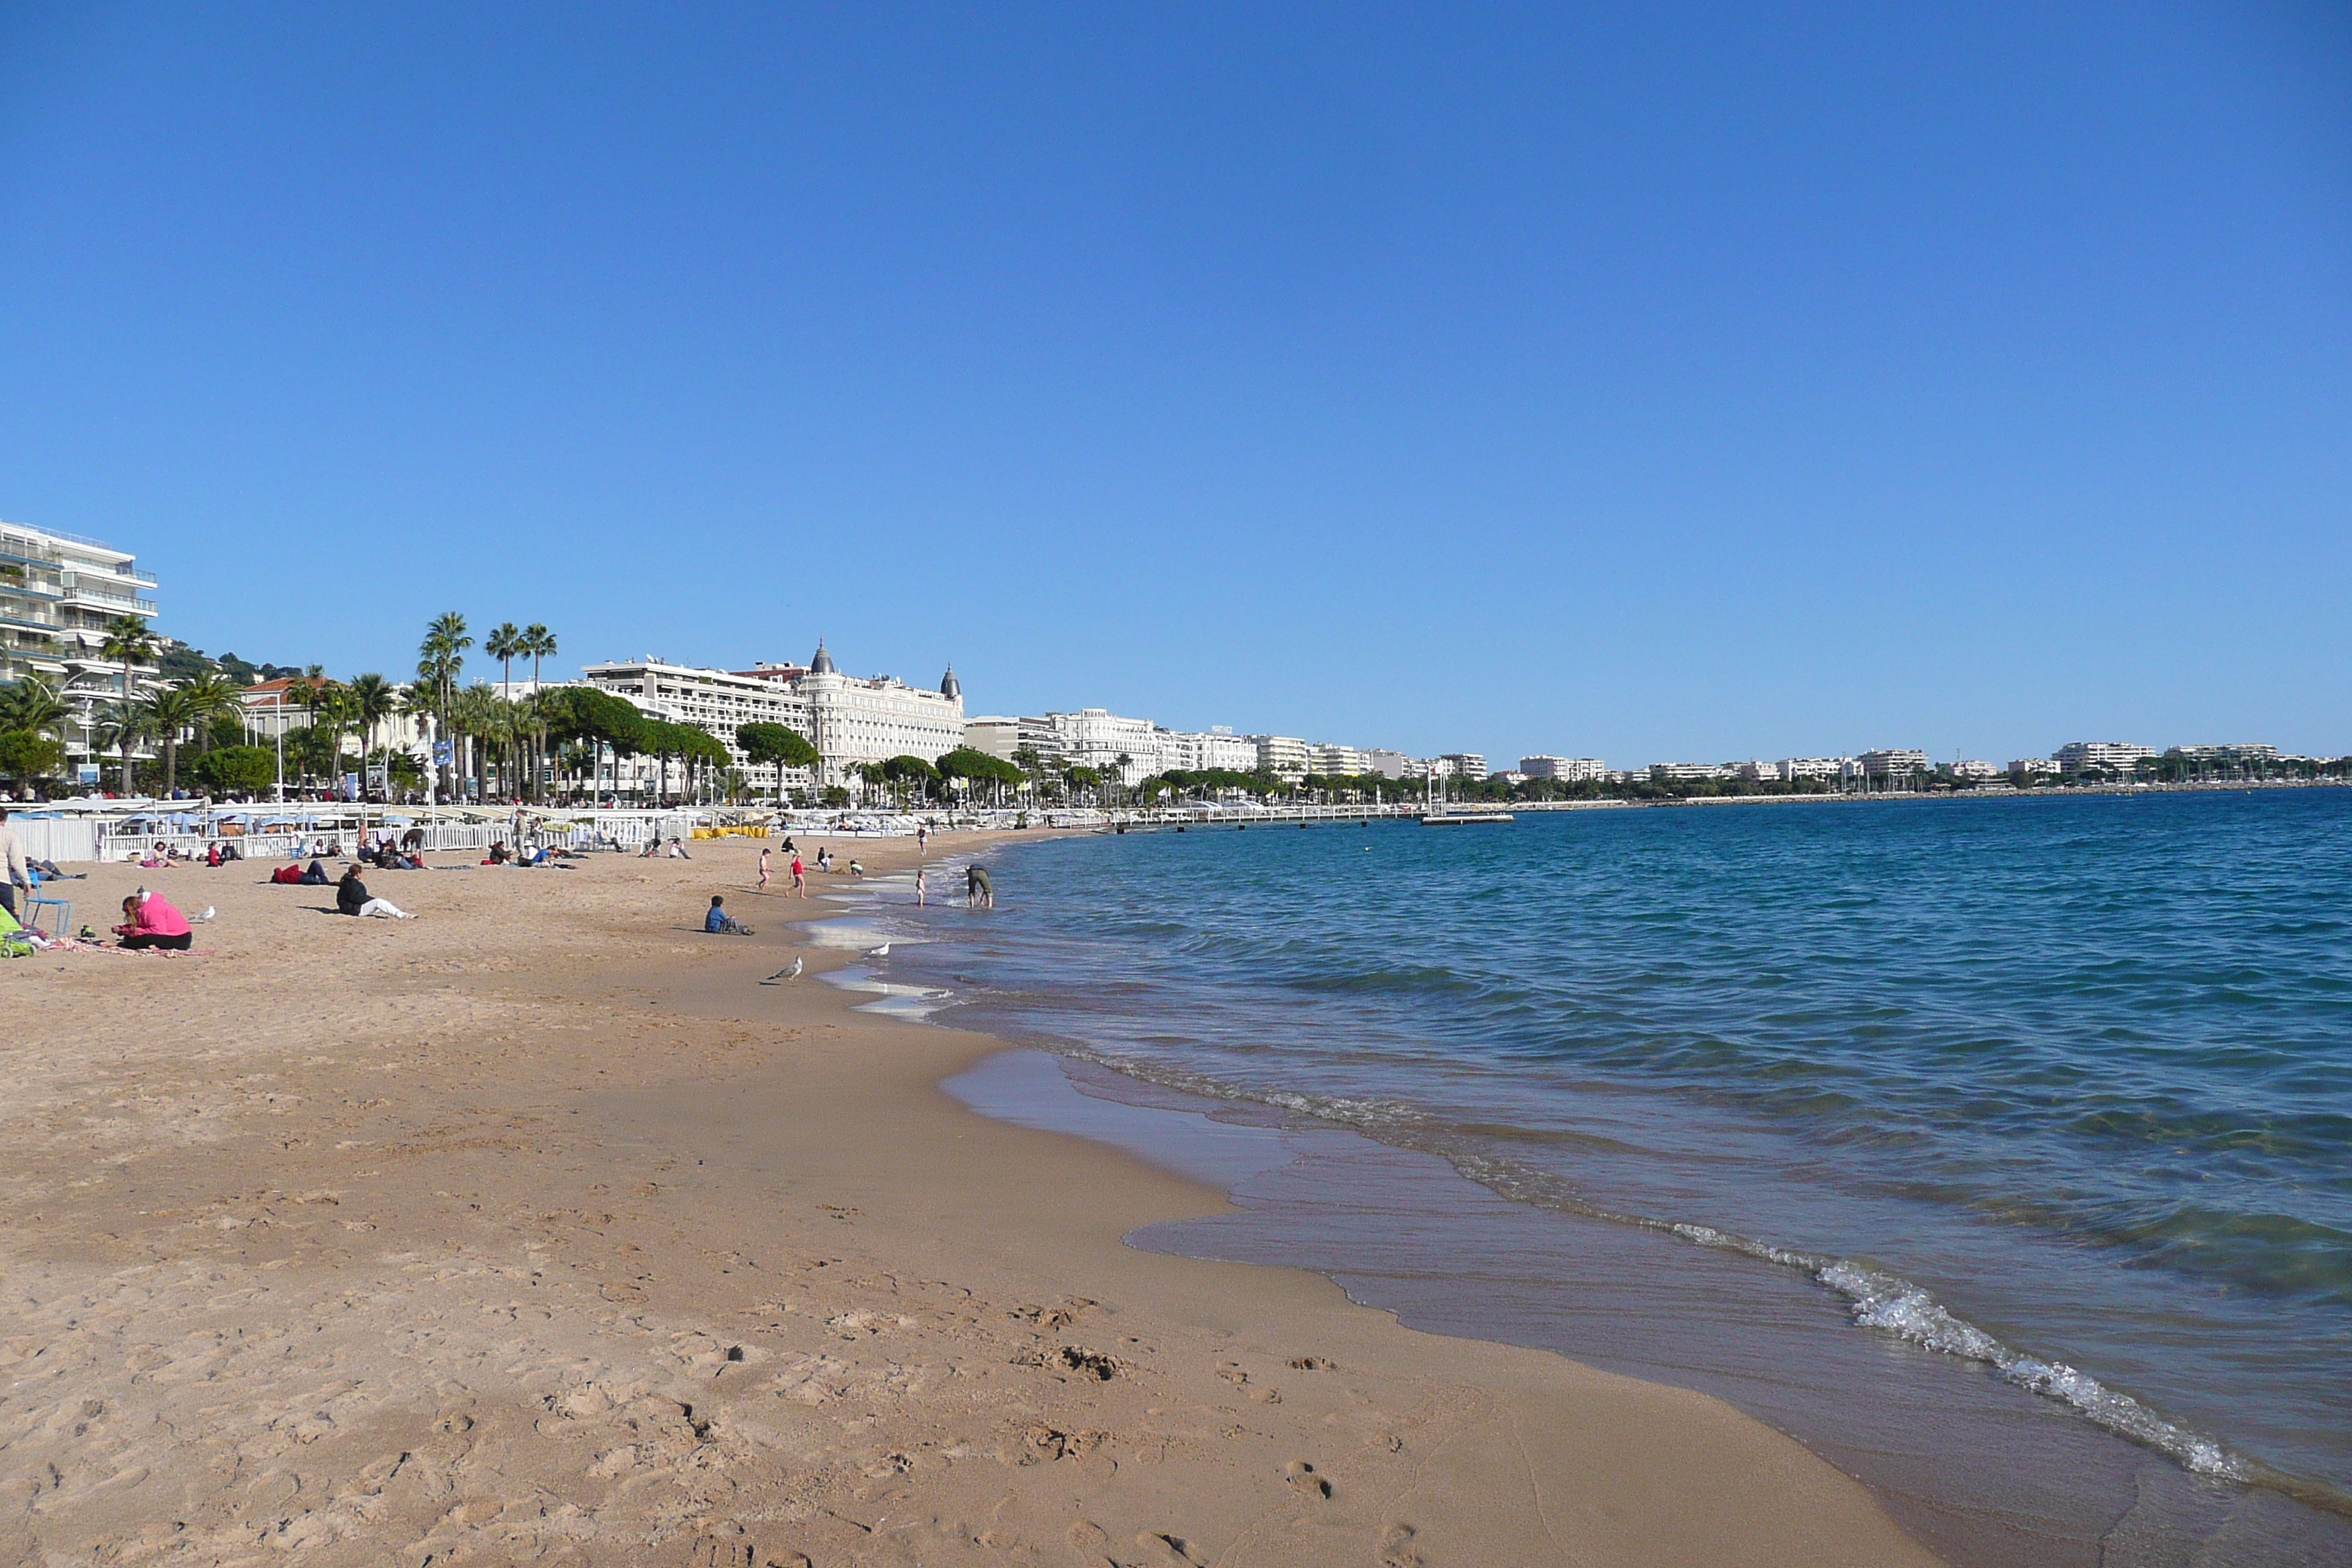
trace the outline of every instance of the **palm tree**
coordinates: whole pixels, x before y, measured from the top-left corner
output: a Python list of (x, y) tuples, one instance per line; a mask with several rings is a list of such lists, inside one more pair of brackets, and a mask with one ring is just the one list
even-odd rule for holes
[(39, 736), (55, 736), (70, 712), (55, 686), (37, 676), (28, 676), (0, 689), (0, 731), (26, 731)]
[(328, 743), (322, 748), (331, 784), (341, 773), (342, 742), (346, 730), (357, 721), (357, 709), (348, 688), (337, 683), (328, 683), (315, 690), (313, 698), (313, 724), (326, 731)]
[(121, 665), (119, 695), (128, 698), (131, 669), (134, 665), (152, 662), (155, 657), (156, 639), (145, 622), (137, 616), (114, 616), (105, 624), (100, 652), (101, 658)]
[[(532, 659), (532, 704), (535, 712), (543, 712), (540, 700), (541, 695), (541, 659), (555, 656), (559, 648), (555, 636), (543, 623), (533, 623), (522, 629), (520, 651)], [(546, 746), (546, 726), (542, 715), (536, 725), (534, 756), (531, 771), (532, 793), (534, 800), (541, 798), (540, 780), (542, 771), (541, 763)]]
[(183, 733), (204, 719), (184, 686), (163, 688), (144, 703), (148, 719), (163, 746), (164, 765), (163, 791), (168, 796), (176, 787), (176, 749)]
[(345, 688), (353, 721), (361, 726), (362, 732), (362, 798), (364, 790), (366, 759), (373, 753), (376, 729), (395, 710), (398, 697), (394, 687), (381, 673), (364, 672), (354, 677)]
[[(478, 683), (457, 691), (450, 707), (449, 722), (451, 731), (472, 741), (477, 765), (470, 771), (478, 776), (488, 771), (478, 763), (502, 737), (512, 732), (506, 718), (508, 708), (487, 683)], [(486, 778), (483, 792), (488, 794)]]
[(523, 646), (523, 633), (510, 621), (500, 624), (488, 634), (483, 644), (486, 654), (502, 662), (502, 697), (511, 701), (511, 667), (514, 658), (527, 651)]
[(184, 682), (178, 689), (190, 705), (192, 716), (191, 723), (196, 727), (201, 750), (208, 751), (212, 745), (212, 725), (222, 714), (237, 710), (241, 705), (236, 688), (226, 677), (217, 673), (208, 673)]
[(132, 753), (136, 742), (152, 731), (152, 721), (146, 703), (135, 699), (120, 698), (97, 712), (95, 743), (101, 749), (120, 746), (121, 760), (123, 795), (131, 795)]
[[(463, 616), (452, 610), (434, 618), (420, 647), (419, 682), (434, 689), (438, 703), (428, 710), (436, 718), (436, 731), (446, 729), (457, 679), (463, 668), (463, 650), (474, 645)], [(436, 739), (446, 738), (442, 733), (436, 732)]]

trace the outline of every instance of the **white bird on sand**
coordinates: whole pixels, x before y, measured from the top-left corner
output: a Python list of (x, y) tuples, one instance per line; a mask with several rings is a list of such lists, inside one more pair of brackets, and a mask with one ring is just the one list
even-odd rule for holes
[(201, 921), (208, 921), (214, 919), (215, 915), (215, 906), (207, 905), (197, 918)]
[(880, 946), (868, 952), (866, 955), (870, 958), (881, 958), (886, 957), (889, 954), (891, 943), (886, 942)]
[(781, 982), (795, 980), (803, 973), (804, 965), (803, 958), (797, 954), (793, 963), (788, 969), (783, 970), (760, 983), (763, 984), (772, 984)]

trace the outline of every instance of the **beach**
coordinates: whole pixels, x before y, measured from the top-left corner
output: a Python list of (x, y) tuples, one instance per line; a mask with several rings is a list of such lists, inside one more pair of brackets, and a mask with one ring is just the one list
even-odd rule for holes
[[(786, 928), (827, 905), (752, 894), (756, 841), (698, 842), (693, 861), (596, 857), (572, 869), (370, 872), (370, 887), (420, 916), (402, 922), (331, 916), (332, 889), (260, 886), (263, 868), (98, 869), (65, 889), (90, 925), (142, 879), (191, 912), (215, 906), (189, 957), (70, 952), (0, 969), (16, 1021), (5, 1088), (5, 1469), (20, 1500), (5, 1542), (18, 1560), (142, 1563), (1932, 1563), (1864, 1489), (1793, 1441), (1707, 1395), (1592, 1370), (1549, 1352), (1410, 1331), (1306, 1270), (1195, 1261), (1123, 1245), (1130, 1230), (1226, 1210), (1225, 1194), (1093, 1142), (982, 1118), (937, 1087), (999, 1048), (989, 1037), (870, 1014), (814, 974), (846, 961)], [(717, 891), (758, 937), (703, 936), (698, 914)], [(969, 842), (933, 840), (933, 893), (960, 879)], [(913, 844), (862, 842), (856, 853), (878, 875), (912, 860)], [(761, 985), (799, 952), (810, 978)]]

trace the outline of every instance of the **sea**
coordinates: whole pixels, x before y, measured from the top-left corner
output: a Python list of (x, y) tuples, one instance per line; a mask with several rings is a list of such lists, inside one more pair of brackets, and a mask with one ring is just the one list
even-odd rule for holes
[(2352, 1563), (2352, 790), (2322, 788), (1980, 799), (1706, 805), (1522, 814), (1509, 825), (1216, 827), (1017, 841), (989, 854), (997, 908), (962, 908), (960, 862), (934, 865), (928, 909), (888, 882), (866, 889), (858, 930), (895, 935), (892, 955), (845, 977), (946, 1024), (991, 1032), (1022, 1047), (951, 1088), (989, 1113), (1103, 1137), (1226, 1185), (1236, 1212), (1137, 1233), (1136, 1246), (1318, 1268), (1408, 1323), (1550, 1348), (1593, 1364), (1706, 1390), (1766, 1419), (1874, 1488), (1899, 1521), (1957, 1563), (2105, 1565)]

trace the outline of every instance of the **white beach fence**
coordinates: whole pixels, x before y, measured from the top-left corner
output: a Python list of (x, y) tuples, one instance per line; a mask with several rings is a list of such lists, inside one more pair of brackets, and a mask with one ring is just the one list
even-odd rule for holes
[(677, 811), (565, 811), (500, 808), (393, 808), (309, 804), (208, 805), (200, 802), (111, 802), (97, 808), (61, 807), (12, 812), (9, 826), (16, 830), (27, 855), (61, 863), (142, 859), (159, 844), (177, 855), (201, 858), (215, 841), (251, 859), (287, 858), (320, 846), (347, 851), (358, 843), (417, 835), (425, 852), (485, 852), (499, 841), (519, 847), (638, 849), (656, 837), (690, 839), (696, 831), (719, 826), (761, 827), (766, 815), (716, 809)]
[(519, 848), (540, 843), (551, 848), (639, 850), (655, 839), (693, 840), (698, 831), (721, 829), (763, 837), (788, 835), (858, 839), (910, 837), (920, 827), (1108, 826), (1111, 815), (1089, 810), (1045, 812), (969, 808), (920, 813), (850, 809), (775, 811), (758, 807), (642, 809), (383, 806), (325, 803), (255, 804), (129, 800), (57, 803), (11, 808), (10, 821), (28, 856), (59, 863), (142, 859), (160, 843), (177, 855), (201, 858), (214, 842), (235, 846), (247, 858), (284, 859), (320, 845), (348, 849), (360, 840), (419, 834), (425, 852), (486, 852), (498, 841)]

